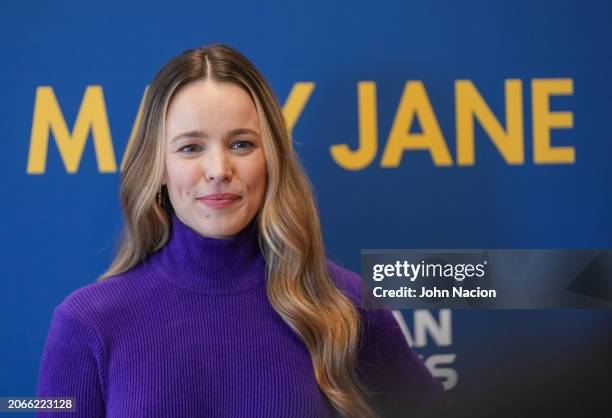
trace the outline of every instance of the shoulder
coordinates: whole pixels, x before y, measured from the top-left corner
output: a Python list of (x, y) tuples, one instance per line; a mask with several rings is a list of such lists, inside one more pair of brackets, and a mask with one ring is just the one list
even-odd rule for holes
[(373, 298), (367, 284), (361, 278), (358, 274), (340, 266), (337, 263), (327, 260), (328, 270), (333, 281), (340, 290), (351, 299), (360, 312), (364, 321), (364, 325), (370, 333), (381, 332), (385, 333), (390, 329), (399, 330), (400, 327), (391, 309)]
[(149, 290), (153, 285), (153, 279), (142, 266), (138, 265), (129, 271), (110, 277), (102, 281), (97, 281), (83, 286), (73, 291), (65, 297), (63, 301), (56, 307), (56, 311), (64, 311), (94, 327), (98, 324), (108, 324), (110, 319), (120, 316), (133, 307), (138, 299), (146, 298)]
[(347, 269), (328, 259), (327, 264), (331, 279), (340, 290), (352, 301), (362, 314), (368, 314), (377, 313), (372, 317), (377, 318), (383, 322), (394, 324), (395, 322), (389, 308), (379, 300), (373, 297), (371, 290), (367, 283), (361, 279), (360, 275), (352, 271)]
[(439, 401), (444, 398), (442, 387), (433, 377), (418, 354), (410, 348), (402, 327), (391, 309), (373, 298), (368, 286), (358, 274), (327, 260), (328, 271), (336, 286), (355, 303), (360, 313), (363, 328), (358, 359), (358, 371), (369, 390), (375, 395), (373, 399), (375, 407), (381, 412), (381, 416), (404, 416), (397, 411), (409, 411), (421, 402)]
[(332, 261), (327, 258), (327, 266), (330, 277), (336, 286), (359, 308), (363, 308), (363, 300), (364, 290), (363, 288), (365, 285), (358, 274), (343, 267)]

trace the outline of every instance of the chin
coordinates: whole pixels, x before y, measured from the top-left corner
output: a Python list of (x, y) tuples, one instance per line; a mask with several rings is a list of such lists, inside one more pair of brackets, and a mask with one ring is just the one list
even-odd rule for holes
[(228, 224), (220, 224), (212, 226), (210, 225), (203, 227), (201, 233), (205, 236), (219, 238), (228, 238), (235, 235), (239, 233), (241, 229), (238, 224), (230, 223)]

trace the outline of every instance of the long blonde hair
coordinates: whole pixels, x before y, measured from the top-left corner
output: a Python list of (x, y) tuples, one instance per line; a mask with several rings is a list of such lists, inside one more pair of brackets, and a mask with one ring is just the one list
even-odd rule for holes
[[(275, 310), (303, 341), (309, 351), (318, 385), (338, 412), (348, 418), (378, 417), (366, 400), (369, 394), (357, 374), (357, 356), (362, 328), (358, 311), (351, 301), (336, 287), (328, 272), (318, 214), (311, 186), (297, 159), (278, 101), (266, 81), (250, 61), (233, 48), (218, 43), (186, 51), (168, 62), (155, 77), (146, 93), (142, 117), (132, 146), (128, 149), (120, 187), (120, 200), (124, 217), (124, 226), (117, 254), (108, 270), (97, 280), (101, 281), (130, 269), (167, 243), (170, 231), (170, 215), (173, 210), (166, 191), (161, 185), (164, 173), (164, 139), (166, 111), (173, 94), (187, 83), (208, 78), (218, 81), (232, 82), (249, 92), (255, 104), (259, 118), (267, 169), (267, 186), (263, 205), (257, 216), (260, 246), (266, 262), (268, 299)], [(161, 205), (156, 202), (156, 193), (161, 189)]]

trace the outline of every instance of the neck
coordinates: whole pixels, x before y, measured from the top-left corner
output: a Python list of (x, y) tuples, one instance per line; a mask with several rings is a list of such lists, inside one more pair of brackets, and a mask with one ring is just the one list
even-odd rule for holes
[(238, 292), (252, 287), (265, 279), (265, 262), (258, 245), (258, 233), (257, 226), (254, 220), (236, 235), (228, 239), (221, 239), (202, 236), (181, 221), (174, 213), (171, 217), (171, 230), (169, 239), (163, 247), (153, 255), (151, 262), (159, 268), (164, 277), (178, 286), (198, 293), (217, 294), (226, 294)]

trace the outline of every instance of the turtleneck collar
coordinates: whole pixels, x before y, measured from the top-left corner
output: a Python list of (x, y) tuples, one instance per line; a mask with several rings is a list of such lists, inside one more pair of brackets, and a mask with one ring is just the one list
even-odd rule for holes
[(255, 219), (236, 235), (228, 239), (221, 239), (206, 237), (201, 235), (182, 222), (176, 215), (172, 213), (171, 220), (172, 225), (169, 238), (165, 245), (156, 253), (152, 262), (155, 267), (160, 269), (163, 276), (170, 281), (179, 286), (194, 292), (210, 294), (230, 294), (251, 288), (265, 279), (265, 262), (258, 244), (258, 233)]

